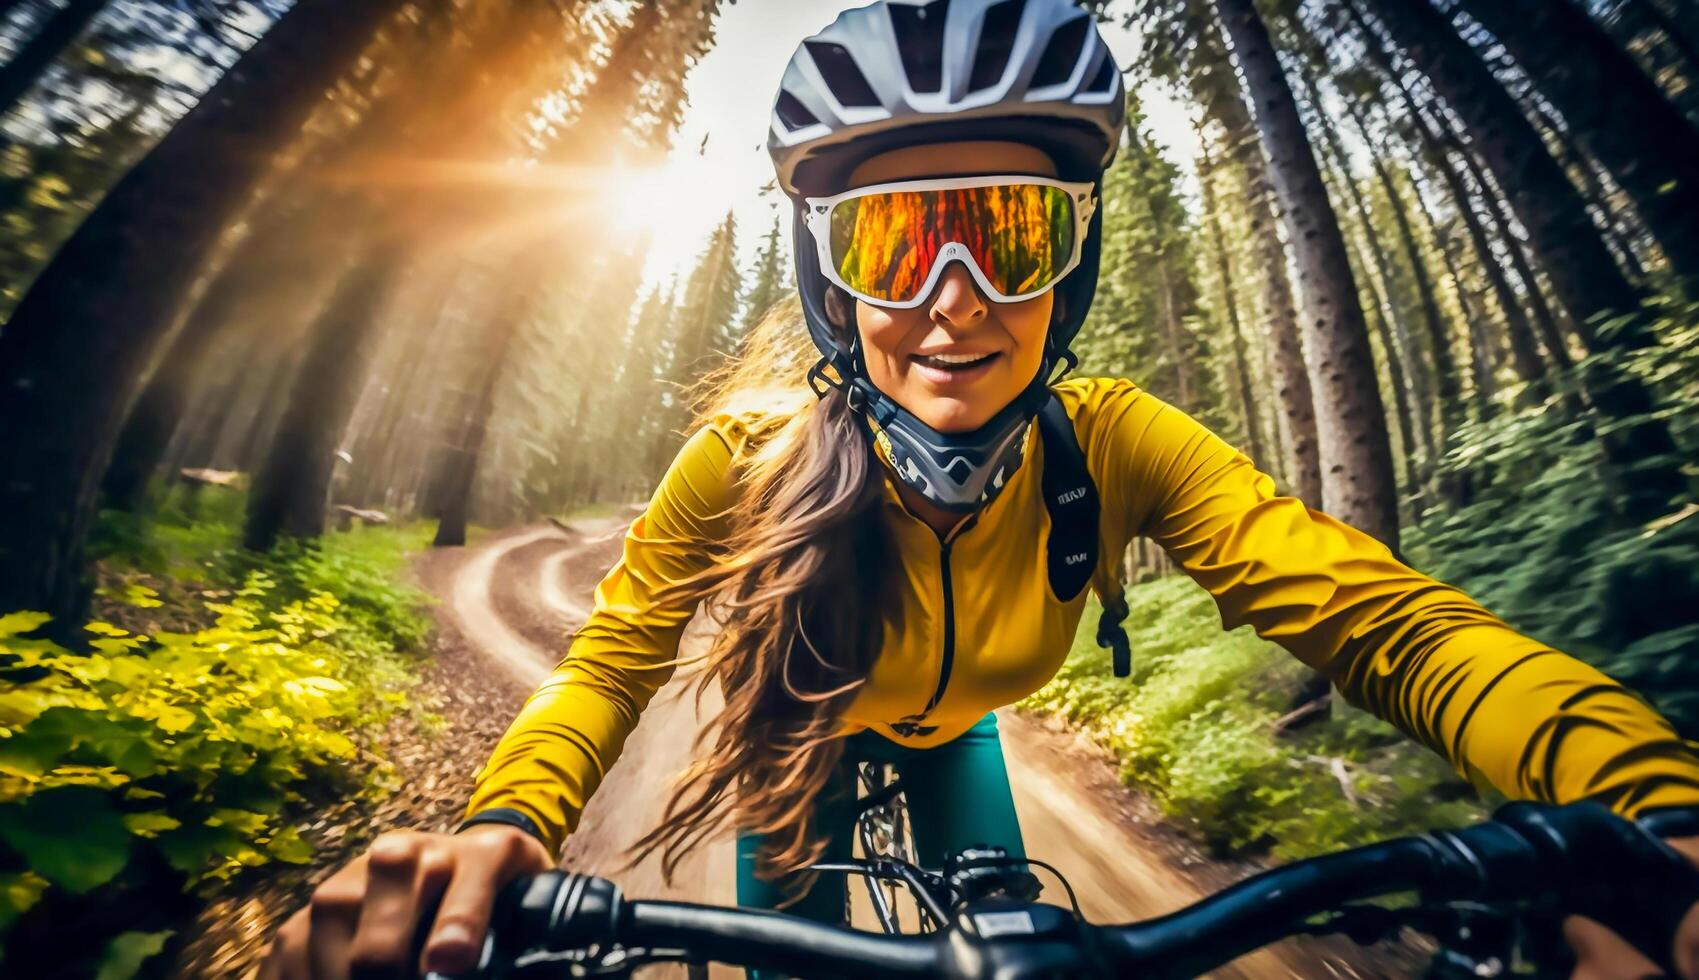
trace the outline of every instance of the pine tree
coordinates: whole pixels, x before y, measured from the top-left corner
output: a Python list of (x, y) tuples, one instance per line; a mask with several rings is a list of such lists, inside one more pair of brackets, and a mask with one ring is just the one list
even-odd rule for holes
[(747, 291), (744, 314), (741, 320), (741, 329), (746, 332), (768, 312), (771, 308), (789, 289), (789, 279), (786, 258), (781, 236), (781, 222), (776, 216), (757, 257), (753, 279)]

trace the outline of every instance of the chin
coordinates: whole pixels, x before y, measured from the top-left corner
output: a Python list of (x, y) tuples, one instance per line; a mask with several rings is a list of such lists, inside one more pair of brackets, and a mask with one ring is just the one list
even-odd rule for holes
[(953, 400), (940, 400), (948, 403), (928, 406), (927, 410), (915, 414), (928, 426), (938, 432), (948, 434), (971, 432), (981, 427), (995, 415), (995, 411), (987, 411), (983, 407), (963, 405)]

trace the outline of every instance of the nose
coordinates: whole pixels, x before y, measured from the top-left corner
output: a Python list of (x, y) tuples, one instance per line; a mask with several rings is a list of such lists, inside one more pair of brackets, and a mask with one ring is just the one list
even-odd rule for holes
[(988, 312), (988, 300), (980, 291), (977, 284), (965, 265), (960, 262), (951, 262), (943, 271), (937, 291), (933, 298), (929, 312), (932, 320), (937, 323), (958, 326), (968, 326), (984, 319)]

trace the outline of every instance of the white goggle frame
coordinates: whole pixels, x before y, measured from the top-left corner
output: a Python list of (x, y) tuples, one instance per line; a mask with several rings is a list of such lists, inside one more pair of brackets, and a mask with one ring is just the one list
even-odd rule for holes
[[(1078, 266), (1090, 222), (1097, 205), (1093, 182), (1070, 182), (1043, 176), (1014, 174), (940, 178), (890, 182), (858, 188), (827, 197), (806, 197), (808, 229), (816, 244), (819, 268), (828, 280), (860, 300), (878, 307), (894, 309), (911, 309), (922, 305), (935, 289), (946, 267), (953, 262), (962, 263), (986, 296), (994, 302), (1011, 303), (1032, 299), (1052, 289)], [(1061, 188), (1069, 194), (1075, 221), (1072, 252), (1065, 264), (1048, 284), (1032, 292), (1011, 296), (995, 289), (964, 243), (948, 242), (941, 249), (927, 278), (911, 300), (895, 301), (871, 297), (853, 288), (840, 277), (831, 253), (831, 215), (837, 204), (848, 200), (894, 191), (913, 192), (1022, 184)]]

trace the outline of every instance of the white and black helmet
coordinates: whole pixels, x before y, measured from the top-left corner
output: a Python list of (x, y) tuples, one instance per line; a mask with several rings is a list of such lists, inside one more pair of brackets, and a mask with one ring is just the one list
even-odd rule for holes
[(1069, 0), (887, 0), (843, 12), (832, 24), (800, 44), (786, 68), (772, 114), (768, 143), (780, 187), (792, 198), (837, 190), (855, 164), (872, 155), (910, 143), (965, 139), (1009, 139), (1038, 146), (1056, 161), (1064, 179), (1093, 180), (1114, 160), (1125, 118), (1125, 94), (1120, 72), (1089, 11)]

